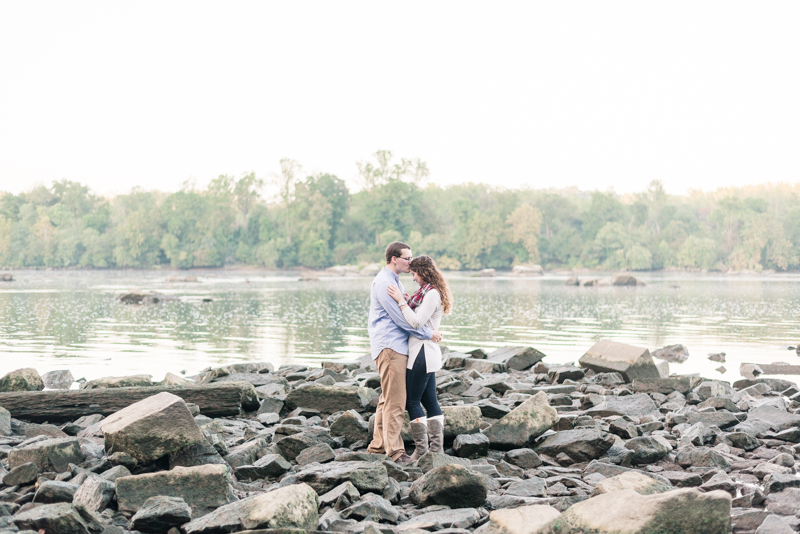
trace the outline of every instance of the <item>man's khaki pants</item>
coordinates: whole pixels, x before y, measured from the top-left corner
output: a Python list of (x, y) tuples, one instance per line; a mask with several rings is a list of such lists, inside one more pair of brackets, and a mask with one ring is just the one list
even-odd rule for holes
[(377, 407), (374, 428), (373, 438), (368, 448), (368, 452), (380, 454), (384, 453), (393, 460), (397, 460), (401, 455), (405, 454), (404, 444), (401, 436), (406, 400), (406, 388), (405, 377), (408, 356), (387, 348), (381, 351), (376, 361), (382, 390)]

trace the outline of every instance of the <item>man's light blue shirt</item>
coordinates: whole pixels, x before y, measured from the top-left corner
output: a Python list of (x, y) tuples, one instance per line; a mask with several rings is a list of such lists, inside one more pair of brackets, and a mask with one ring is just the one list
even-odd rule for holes
[(401, 354), (408, 355), (408, 338), (410, 334), (423, 339), (430, 339), (433, 332), (429, 327), (414, 329), (406, 321), (398, 304), (388, 293), (387, 289), (390, 284), (398, 286), (401, 292), (405, 292), (398, 275), (385, 267), (373, 280), (371, 288), (368, 328), (371, 346), (372, 359), (376, 359), (383, 349), (389, 348)]

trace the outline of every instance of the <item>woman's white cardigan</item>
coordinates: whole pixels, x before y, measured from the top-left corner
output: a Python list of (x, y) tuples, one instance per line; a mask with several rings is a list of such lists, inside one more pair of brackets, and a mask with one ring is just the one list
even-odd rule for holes
[[(404, 317), (413, 328), (420, 328), (425, 325), (433, 330), (438, 330), (443, 316), (443, 305), (438, 290), (432, 288), (425, 295), (421, 304), (413, 311), (408, 305), (402, 309)], [(437, 371), (442, 368), (442, 355), (438, 344), (428, 340), (423, 340), (414, 336), (409, 336), (409, 353), (407, 369), (412, 369), (418, 353), (424, 346), (427, 372), (429, 373)]]

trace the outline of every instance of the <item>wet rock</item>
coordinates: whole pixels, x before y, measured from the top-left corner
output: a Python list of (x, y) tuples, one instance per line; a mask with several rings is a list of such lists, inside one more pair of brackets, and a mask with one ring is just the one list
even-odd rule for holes
[(316, 530), (319, 519), (318, 512), (319, 500), (314, 490), (306, 484), (294, 484), (223, 506), (212, 512), (183, 526), (184, 534), (214, 534), (224, 532), (237, 532), (242, 530), (263, 529), (301, 529), (311, 531)]
[(99, 534), (104, 528), (99, 517), (81, 505), (74, 505), (66, 503), (57, 503), (38, 506), (16, 514), (13, 518), (13, 522), (19, 529), (56, 534), (66, 533), (73, 534)]
[(361, 497), (361, 499), (342, 511), (341, 516), (346, 519), (351, 518), (370, 521), (396, 523), (399, 517), (399, 513), (389, 501), (373, 493), (369, 493)]
[(90, 475), (81, 485), (74, 496), (74, 503), (79, 503), (85, 505), (88, 509), (98, 513), (105, 509), (114, 498), (116, 489), (115, 483), (102, 478), (96, 475)]
[(689, 356), (688, 348), (680, 344), (675, 344), (673, 345), (665, 346), (664, 348), (653, 351), (652, 356), (655, 358), (662, 359), (672, 363), (682, 363), (688, 360)]
[(437, 467), (426, 473), (412, 484), (410, 499), (419, 506), (427, 506), (435, 504), (445, 505), (453, 508), (476, 507), (483, 506), (488, 490), (485, 480), (482, 476), (469, 470), (463, 466), (452, 464)]
[(365, 411), (371, 400), (378, 395), (373, 389), (354, 386), (329, 386), (312, 384), (307, 386), (296, 388), (287, 395), (285, 402), (288, 409), (293, 410), (299, 407), (315, 409), (324, 414), (330, 414), (345, 410), (353, 409), (359, 412)]
[(149, 498), (160, 495), (182, 498), (193, 510), (193, 516), (200, 516), (216, 508), (237, 500), (229, 481), (227, 466), (221, 465), (204, 465), (190, 468), (177, 467), (172, 470), (118, 478), (116, 482), (117, 501), (120, 511), (137, 512)]
[(654, 463), (666, 456), (672, 449), (671, 445), (665, 438), (658, 436), (644, 436), (631, 439), (625, 443), (625, 448), (633, 451), (632, 463), (635, 465)]
[(60, 503), (72, 503), (75, 494), (80, 486), (68, 482), (49, 480), (45, 480), (40, 483), (32, 502), (47, 504)]
[(298, 481), (309, 485), (320, 494), (325, 493), (345, 482), (351, 482), (361, 493), (380, 492), (388, 485), (388, 474), (386, 468), (383, 464), (357, 461), (349, 462), (335, 462), (323, 465), (314, 465), (304, 468), (295, 475)]
[(84, 458), (78, 438), (58, 438), (54, 439), (46, 439), (8, 451), (8, 460), (11, 468), (30, 462), (34, 463), (41, 472), (55, 472), (59, 473), (68, 471), (70, 463), (79, 464), (83, 462)]
[(491, 362), (504, 364), (510, 369), (521, 371), (527, 370), (545, 357), (543, 353), (532, 347), (511, 346), (499, 348), (487, 355), (486, 359)]
[(330, 432), (332, 436), (340, 436), (344, 438), (344, 445), (349, 446), (353, 443), (360, 441), (366, 441), (370, 439), (369, 425), (356, 410), (347, 410), (330, 425)]
[(204, 435), (193, 418), (185, 402), (179, 397), (167, 392), (162, 392), (131, 405), (109, 416), (99, 424), (105, 438), (105, 445), (108, 452), (126, 452), (141, 462), (152, 461), (205, 440)]
[(551, 428), (558, 420), (558, 415), (555, 409), (550, 406), (546, 392), (538, 392), (495, 423), (483, 433), (489, 438), (491, 448), (505, 450), (522, 448)]
[(554, 457), (563, 453), (575, 462), (588, 462), (601, 456), (607, 452), (616, 441), (612, 434), (593, 429), (576, 429), (574, 430), (561, 431), (547, 437), (535, 448), (538, 453)]
[(569, 532), (571, 528), (558, 510), (550, 505), (530, 505), (509, 509), (495, 510), (490, 513), (488, 522), (476, 530), (474, 534), (560, 534)]
[(642, 495), (632, 490), (623, 490), (603, 494), (573, 505), (564, 514), (564, 518), (579, 532), (591, 532), (595, 534), (668, 532), (672, 534), (694, 534), (700, 532), (707, 534), (728, 534), (730, 527), (731, 496), (719, 490), (701, 494), (697, 489), (679, 489), (659, 494)]
[(41, 376), (44, 386), (49, 389), (64, 390), (69, 390), (74, 380), (72, 373), (68, 370), (55, 370), (46, 373)]
[(126, 387), (148, 387), (153, 385), (151, 375), (143, 374), (135, 375), (117, 377), (105, 377), (85, 382), (81, 385), (81, 389), (89, 390), (96, 389), (102, 389)]
[(156, 496), (148, 499), (136, 514), (131, 518), (131, 528), (144, 533), (163, 533), (174, 527), (179, 527), (191, 520), (191, 509), (183, 499), (176, 497)]
[(8, 373), (0, 379), (0, 392), (38, 391), (44, 390), (44, 383), (36, 370), (32, 368), (23, 368)]
[(38, 477), (39, 469), (35, 463), (28, 462), (15, 466), (2, 477), (2, 483), (7, 486), (25, 485), (35, 481)]
[(473, 434), (458, 435), (455, 440), (453, 445), (453, 449), (457, 456), (465, 458), (475, 458), (487, 455), (489, 448), (489, 438), (482, 433)]
[(600, 373), (615, 372), (620, 373), (626, 382), (631, 382), (635, 379), (654, 378), (660, 378), (659, 372), (650, 354), (648, 349), (606, 340), (601, 340), (591, 347), (579, 360), (580, 366)]

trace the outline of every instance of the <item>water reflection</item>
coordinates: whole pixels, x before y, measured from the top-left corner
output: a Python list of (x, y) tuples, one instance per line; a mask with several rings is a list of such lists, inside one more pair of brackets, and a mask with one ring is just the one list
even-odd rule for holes
[[(250, 272), (211, 271), (200, 273), (200, 283), (165, 283), (165, 278), (176, 273), (153, 271), (73, 272), (17, 271), (14, 282), (0, 286), (0, 374), (22, 366), (35, 366), (40, 372), (67, 367), (77, 376), (92, 378), (103, 375), (148, 372), (160, 379), (166, 371), (194, 373), (202, 368), (235, 360), (265, 360), (277, 364), (359, 356), (368, 351), (366, 324), (370, 278), (334, 278), (302, 283), (296, 277)], [(685, 343), (693, 355), (687, 363), (672, 370), (736, 379), (740, 362), (798, 361), (795, 354), (779, 347), (800, 342), (800, 277), (790, 275), (746, 278), (711, 276), (649, 276), (647, 288), (580, 288), (563, 286), (563, 279), (549, 277), (530, 279), (479, 279), (457, 274), (450, 277), (456, 300), (455, 311), (443, 321), (447, 346), (457, 349), (531, 343), (548, 355), (548, 361), (575, 361), (596, 339), (609, 338), (654, 348), (673, 343)], [(136, 288), (178, 295), (181, 300), (154, 306), (125, 306), (114, 301), (116, 294)], [(728, 352), (727, 373), (715, 371), (720, 365), (705, 358), (706, 352)]]

